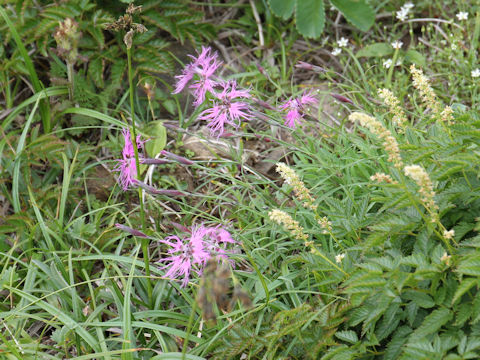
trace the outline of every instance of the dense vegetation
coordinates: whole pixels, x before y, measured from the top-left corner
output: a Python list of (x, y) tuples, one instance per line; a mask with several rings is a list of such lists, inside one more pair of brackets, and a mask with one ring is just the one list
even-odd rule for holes
[(235, 2), (174, 0), (122, 1), (55, 1), (7, 0), (0, 8), (0, 340), (0, 359), (471, 359), (480, 358), (480, 236), (480, 141), (478, 44), (480, 33), (480, 7), (469, 1), (420, 1), (413, 4), (399, 1), (307, 0), (256, 0)]

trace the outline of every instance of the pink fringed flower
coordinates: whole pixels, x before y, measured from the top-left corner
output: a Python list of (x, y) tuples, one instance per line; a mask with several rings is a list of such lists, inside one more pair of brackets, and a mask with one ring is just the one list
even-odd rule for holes
[[(133, 145), (131, 139), (131, 135), (129, 129), (123, 129), (122, 132), (124, 139), (125, 144), (122, 153), (122, 159), (117, 159), (118, 163), (114, 169), (114, 171), (119, 171), (120, 173), (118, 180), (120, 185), (124, 191), (128, 190), (129, 186), (134, 184), (136, 182), (137, 170), (135, 159), (135, 154)], [(144, 141), (140, 141), (140, 135), (138, 135), (136, 141), (137, 149), (140, 149)]]
[(207, 227), (200, 225), (192, 229), (191, 235), (181, 240), (178, 236), (170, 236), (160, 242), (170, 246), (170, 248), (167, 252), (169, 256), (158, 261), (165, 264), (161, 269), (168, 269), (164, 276), (166, 278), (178, 278), (183, 277), (182, 284), (182, 288), (188, 284), (192, 271), (200, 275), (208, 260), (212, 257), (217, 257), (221, 260), (225, 261), (229, 260), (225, 245), (235, 243), (229, 232), (219, 226), (215, 227)]
[(182, 91), (189, 81), (193, 79), (195, 75), (198, 75), (198, 79), (193, 82), (188, 88), (193, 89), (193, 94), (195, 98), (193, 105), (198, 106), (204, 102), (207, 92), (213, 92), (214, 88), (218, 83), (212, 79), (215, 72), (222, 63), (218, 61), (216, 53), (211, 53), (211, 47), (202, 47), (202, 50), (196, 59), (194, 56), (189, 55), (193, 61), (184, 68), (182, 75), (176, 76), (177, 82), (173, 94), (176, 94)]
[(309, 93), (304, 93), (301, 97), (297, 98), (291, 99), (285, 102), (280, 107), (281, 110), (288, 110), (288, 111), (285, 117), (285, 121), (284, 125), (285, 125), (291, 128), (295, 128), (297, 124), (300, 124), (302, 119), (304, 115), (304, 107), (310, 104), (312, 105), (317, 103), (317, 99), (312, 96), (310, 91)]
[(223, 90), (215, 95), (217, 99), (213, 101), (213, 107), (205, 110), (201, 113), (198, 119), (208, 121), (207, 125), (210, 129), (212, 136), (220, 137), (224, 132), (225, 124), (229, 124), (236, 128), (240, 126), (242, 120), (249, 120), (251, 116), (248, 112), (250, 107), (247, 103), (240, 101), (232, 101), (241, 98), (245, 99), (250, 97), (249, 90), (236, 90), (237, 85), (236, 81), (232, 80), (221, 84)]

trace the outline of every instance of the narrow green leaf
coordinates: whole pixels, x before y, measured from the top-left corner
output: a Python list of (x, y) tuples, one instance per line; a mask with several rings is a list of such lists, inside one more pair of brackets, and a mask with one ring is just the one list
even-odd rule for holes
[(193, 355), (189, 354), (185, 354), (185, 357), (183, 357), (183, 354), (178, 352), (169, 352), (171, 353), (166, 353), (155, 356), (150, 359), (151, 360), (184, 360), (182, 359), (190, 360), (205, 360), (205, 358), (203, 357)]
[(307, 38), (318, 38), (321, 34), (323, 30), (325, 21), (325, 17), (324, 6), (323, 0), (298, 0), (296, 4), (296, 27), (300, 34)]
[(87, 116), (92, 117), (113, 125), (116, 125), (121, 128), (125, 127), (125, 123), (112, 117), (97, 111), (89, 109), (83, 108), (68, 108), (61, 113), (57, 115), (57, 117), (61, 117), (62, 115), (69, 114), (78, 114)]
[(60, 309), (39, 298), (35, 297), (35, 296), (14, 288), (12, 287), (7, 287), (11, 292), (15, 293), (31, 302), (31, 305), (35, 305), (39, 307), (47, 312), (59, 320), (69, 329), (73, 331), (86, 341), (86, 343), (94, 350), (99, 352), (100, 351), (97, 340), (85, 329), (78, 323)]
[(133, 360), (133, 355), (131, 351), (135, 346), (135, 338), (132, 326), (131, 301), (131, 297), (133, 281), (135, 270), (135, 262), (137, 258), (140, 247), (135, 250), (134, 262), (132, 264), (125, 289), (123, 308), (123, 318), (122, 325), (124, 342), (123, 343), (123, 350), (129, 350), (122, 354), (122, 359), (129, 360)]
[(35, 103), (38, 99), (42, 99), (47, 98), (51, 96), (58, 96), (68, 94), (68, 90), (66, 86), (58, 86), (52, 87), (47, 88), (40, 92), (35, 94), (21, 103), (3, 120), (2, 127), (5, 132), (10, 124), (25, 108), (31, 104)]
[[(20, 37), (14, 25), (5, 11), (2, 6), (0, 9), (0, 14), (4, 19), (10, 31), (11, 35), (15, 41), (18, 50), (23, 59), (31, 80), (35, 93), (42, 92), (43, 86), (40, 82), (34, 66), (32, 61), (24, 45), (23, 41)], [(48, 102), (42, 102), (40, 105), (40, 110), (42, 118), (42, 123), (44, 127), (44, 132), (47, 133), (51, 131), (50, 126), (51, 124), (50, 119), (50, 115), (49, 111)]]
[(52, 241), (49, 233), (42, 216), (31, 189), (28, 185), (28, 190), (31, 203), (38, 222), (39, 223), (42, 234), (47, 244), (48, 249), (52, 251), (56, 251)]
[(30, 127), (33, 120), (34, 115), (39, 104), (40, 98), (37, 99), (34, 106), (28, 118), (26, 123), (24, 124), (22, 133), (19, 139), (17, 144), (15, 161), (13, 175), (12, 190), (13, 206), (16, 213), (20, 212), (21, 208), (19, 193), (20, 172), (21, 164), (21, 155), (25, 146), (27, 134), (29, 133)]

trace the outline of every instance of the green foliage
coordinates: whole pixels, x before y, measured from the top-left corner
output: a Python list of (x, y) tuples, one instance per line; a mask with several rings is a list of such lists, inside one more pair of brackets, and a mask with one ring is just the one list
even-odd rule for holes
[[(70, 1), (54, 4), (49, 1), (40, 2), (38, 6), (33, 6), (32, 0), (18, 0), (9, 9), (8, 15), (18, 19), (15, 24), (20, 37), (24, 43), (35, 44), (37, 50), (33, 55), (34, 61), (39, 61), (39, 56), (48, 59), (50, 63), (50, 81), (56, 84), (67, 83), (67, 67), (57, 56), (53, 34), (61, 22), (68, 18), (78, 22), (81, 35), (76, 63), (74, 67), (74, 101), (86, 107), (107, 109), (122, 87), (126, 77), (127, 65), (123, 34), (106, 31), (105, 25), (114, 21), (117, 15), (109, 13), (110, 9), (115, 2), (105, 1), (98, 4), (92, 0)], [(212, 39), (215, 33), (213, 25), (203, 22), (204, 13), (194, 9), (185, 1), (148, 0), (138, 4), (143, 8), (140, 18), (149, 29), (146, 33), (135, 36), (135, 49), (133, 59), (136, 75), (142, 77), (172, 72), (174, 68), (174, 59), (168, 49), (173, 39), (183, 43), (190, 41), (196, 48), (203, 41)], [(27, 73), (24, 63), (16, 60), (24, 54), (15, 49), (10, 59), (4, 58), (0, 63), (0, 69), (13, 75)], [(0, 22), (0, 27), (6, 34), (4, 41), (8, 42), (10, 37), (5, 25)], [(77, 125), (86, 125), (81, 120)], [(41, 111), (45, 106), (41, 103)], [(121, 6), (126, 10), (126, 4)]]
[[(295, 22), (296, 28), (301, 35), (308, 38), (317, 38), (322, 34), (325, 22), (324, 0), (268, 0), (271, 9), (275, 15), (285, 20), (291, 17), (295, 10)], [(345, 17), (350, 22), (356, 27), (362, 31), (366, 31), (373, 25), (375, 17), (375, 13), (367, 3), (363, 0), (332, 0), (332, 5), (336, 7)]]

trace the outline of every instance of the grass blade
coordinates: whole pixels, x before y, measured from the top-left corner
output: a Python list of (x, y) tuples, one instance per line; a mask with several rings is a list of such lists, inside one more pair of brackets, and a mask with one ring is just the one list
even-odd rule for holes
[[(2, 6), (0, 9), (0, 14), (4, 19), (23, 59), (31, 80), (35, 92), (38, 93), (42, 91), (43, 87), (40, 81), (36, 72), (32, 61), (14, 25), (5, 11)], [(46, 133), (50, 132), (51, 128), (50, 117), (50, 113), (49, 106), (47, 101), (43, 101), (40, 106), (40, 110), (44, 132)]]

